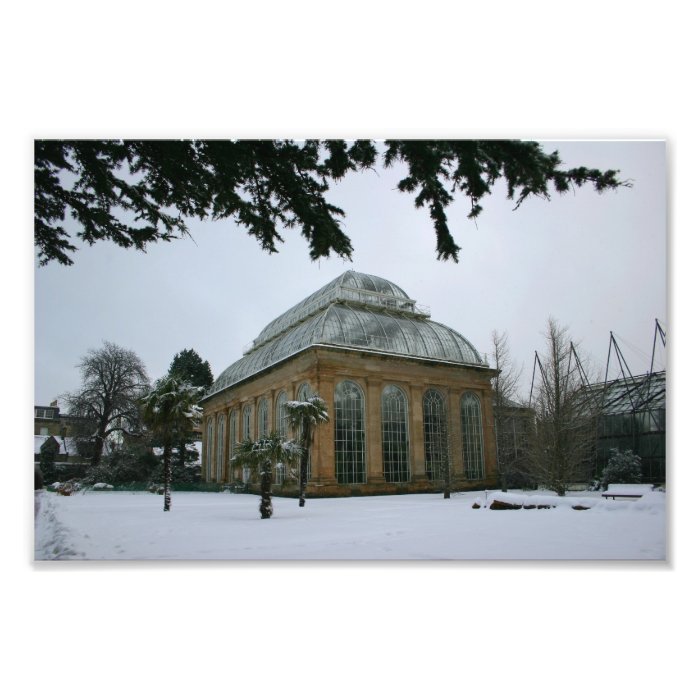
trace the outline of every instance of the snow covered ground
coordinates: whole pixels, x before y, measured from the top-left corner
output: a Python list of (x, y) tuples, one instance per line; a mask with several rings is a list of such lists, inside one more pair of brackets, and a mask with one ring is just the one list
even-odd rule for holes
[[(533, 494), (488, 492), (457, 493), (446, 501), (441, 494), (307, 500), (306, 508), (299, 508), (295, 499), (273, 498), (274, 518), (261, 521), (258, 511), (259, 496), (242, 494), (174, 492), (171, 512), (162, 511), (163, 498), (149, 493), (85, 492), (68, 497), (37, 491), (38, 505), (35, 528), (35, 560), (65, 559), (112, 560), (617, 560), (664, 560), (666, 556), (666, 494), (653, 492), (635, 501), (604, 501), (598, 493), (575, 493), (561, 499), (544, 492)], [(486, 507), (494, 497), (517, 504), (555, 507), (512, 510), (492, 510)], [(585, 506), (587, 510), (574, 510), (573, 505)]]

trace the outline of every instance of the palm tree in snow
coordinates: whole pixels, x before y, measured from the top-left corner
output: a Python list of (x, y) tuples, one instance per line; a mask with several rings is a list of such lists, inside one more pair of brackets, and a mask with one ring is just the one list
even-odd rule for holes
[(175, 376), (168, 375), (157, 381), (153, 389), (142, 399), (143, 411), (143, 420), (146, 425), (163, 444), (164, 490), (164, 511), (170, 511), (171, 502), (172, 463), (171, 458), (172, 447), (181, 435), (192, 430), (193, 424), (201, 419), (201, 408), (197, 405), (203, 390)]
[(327, 405), (319, 395), (310, 396), (306, 401), (290, 401), (286, 403), (287, 413), (290, 427), (294, 430), (298, 431), (301, 450), (301, 456), (299, 474), (299, 507), (305, 507), (305, 492), (308, 479), (308, 471), (310, 448), (312, 443), (314, 430), (316, 426), (329, 420)]
[(261, 488), (261, 500), (259, 508), (262, 519), (271, 518), (273, 511), (271, 493), (273, 465), (279, 464), (292, 465), (298, 460), (301, 450), (296, 442), (284, 440), (276, 434), (271, 434), (253, 441), (249, 439), (237, 444), (233, 449), (232, 463), (244, 465), (259, 473)]

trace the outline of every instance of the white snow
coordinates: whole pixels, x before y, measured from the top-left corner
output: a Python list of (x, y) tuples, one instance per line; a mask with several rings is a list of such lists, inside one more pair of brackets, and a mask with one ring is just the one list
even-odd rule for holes
[[(295, 498), (273, 498), (274, 514), (270, 520), (261, 520), (258, 512), (259, 496), (246, 494), (173, 492), (171, 512), (163, 512), (163, 497), (144, 492), (83, 492), (67, 497), (46, 491), (38, 492), (39, 505), (35, 533), (35, 559), (306, 560), (660, 560), (666, 559), (666, 494), (648, 493), (636, 501), (606, 501), (594, 492), (559, 498), (550, 493), (491, 492), (456, 493), (446, 500), (439, 494), (322, 499), (308, 499), (305, 508), (299, 508)], [(483, 506), (496, 498), (519, 504), (550, 505), (547, 509), (492, 510)], [(587, 510), (574, 510), (573, 505), (584, 505)]]

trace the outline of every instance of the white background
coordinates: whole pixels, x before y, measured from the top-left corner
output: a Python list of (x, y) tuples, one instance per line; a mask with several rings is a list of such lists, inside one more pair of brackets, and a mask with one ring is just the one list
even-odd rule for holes
[[(7, 551), (2, 602), (4, 684), (18, 697), (215, 697), (237, 695), (328, 697), (426, 697), (448, 692), (502, 696), (530, 690), (541, 697), (613, 697), (624, 690), (639, 697), (677, 696), (696, 657), (684, 633), (697, 627), (696, 467), (691, 438), (694, 388), (695, 221), (693, 165), (697, 162), (694, 23), (685, 5), (620, 2), (592, 2), (572, 8), (555, 2), (501, 3), (477, 7), (453, 3), (257, 3), (254, 10), (215, 3), (125, 3), (116, 4), (28, 2), (4, 12), (2, 50), (5, 154), (2, 182), (5, 245), (2, 260), (5, 388), (2, 411), (6, 477), (2, 529)], [(32, 563), (32, 502), (28, 464), (32, 409), (34, 254), (31, 242), (32, 138), (39, 137), (201, 135), (389, 137), (668, 138), (669, 187), (670, 411), (670, 562), (664, 565), (439, 563), (413, 564), (127, 564)], [(623, 618), (605, 616), (619, 608)]]

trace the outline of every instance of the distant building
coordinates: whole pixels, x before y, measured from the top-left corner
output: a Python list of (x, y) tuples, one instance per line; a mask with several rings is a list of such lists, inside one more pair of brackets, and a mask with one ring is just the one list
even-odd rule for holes
[[(532, 480), (528, 475), (528, 458), (527, 451), (528, 441), (533, 433), (535, 422), (535, 413), (533, 409), (514, 401), (506, 399), (502, 409), (502, 415), (496, 418), (496, 430), (499, 455), (499, 462), (508, 476), (507, 485), (513, 488), (532, 485)], [(494, 413), (498, 415), (498, 409), (494, 404)]]
[(43, 455), (45, 460), (50, 454), (53, 463), (52, 474), (44, 474), (44, 481), (57, 475), (68, 478), (81, 475), (88, 463), (86, 459), (79, 454), (75, 437), (81, 419), (66, 415), (62, 415), (56, 400), (47, 405), (34, 405), (34, 460), (35, 470), (39, 467)]
[(82, 419), (72, 416), (60, 413), (60, 408), (56, 399), (47, 406), (43, 405), (34, 405), (34, 435), (39, 436), (45, 436), (49, 435), (71, 437), (77, 434), (77, 429)]
[[(442, 486), (442, 465), (449, 462), (454, 489), (477, 489), (497, 483), (491, 380), (494, 374), (470, 342), (454, 330), (436, 322), (397, 285), (380, 277), (347, 271), (266, 325), (247, 352), (219, 376), (203, 401), (203, 479), (222, 483), (250, 478), (245, 468), (231, 468), (230, 459), (234, 445), (247, 438), (255, 439), (274, 431), (290, 438), (284, 403), (318, 394), (329, 406), (330, 421), (317, 429), (312, 448), (308, 495), (324, 496), (435, 491)], [(276, 492), (294, 491), (294, 480), (278, 472)]]

